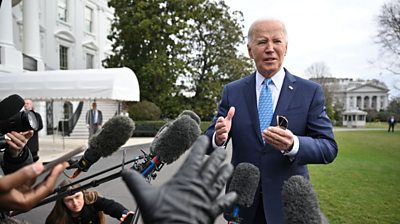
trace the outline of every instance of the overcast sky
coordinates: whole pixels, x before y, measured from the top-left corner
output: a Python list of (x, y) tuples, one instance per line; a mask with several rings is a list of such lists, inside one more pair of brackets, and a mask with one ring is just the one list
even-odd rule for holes
[[(233, 10), (238, 10), (242, 12), (244, 17), (245, 35), (252, 22), (259, 18), (272, 17), (282, 20), (286, 25), (289, 39), (288, 52), (284, 64), (287, 69), (295, 74), (307, 78), (303, 72), (315, 62), (324, 62), (329, 68), (334, 77), (349, 78), (377, 79), (385, 82), (388, 87), (392, 90), (394, 82), (400, 89), (400, 75), (395, 76), (379, 68), (371, 62), (376, 61), (379, 57), (379, 46), (373, 40), (377, 30), (376, 18), (380, 12), (380, 7), (388, 0), (225, 0), (226, 4)], [(391, 90), (391, 95), (400, 96), (400, 91)], [(247, 52), (244, 44), (242, 52)]]

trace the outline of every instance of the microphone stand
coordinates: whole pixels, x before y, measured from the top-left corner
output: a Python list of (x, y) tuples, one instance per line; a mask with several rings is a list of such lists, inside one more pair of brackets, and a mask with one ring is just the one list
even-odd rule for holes
[(57, 187), (51, 194), (53, 194), (64, 190), (71, 186), (75, 185), (82, 182), (92, 178), (108, 172), (112, 170), (116, 169), (122, 166), (122, 170), (123, 168), (123, 166), (130, 163), (135, 162), (139, 160), (144, 158), (145, 157), (140, 155), (134, 159), (124, 162), (121, 164), (111, 167), (107, 169), (91, 175), (81, 179), (74, 182), (61, 187), (62, 186)]
[[(34, 207), (35, 208), (47, 204), (56, 200), (61, 197), (66, 197), (64, 196), (72, 195), (76, 193), (90, 188), (99, 186), (99, 185), (117, 178), (121, 176), (121, 173), (124, 168), (124, 165), (135, 162), (132, 168), (140, 172), (146, 178), (150, 181), (156, 177), (153, 172), (156, 171), (160, 171), (164, 164), (162, 163), (155, 167), (154, 171), (149, 173), (143, 174), (143, 168), (151, 161), (153, 156), (149, 155), (142, 151), (144, 154), (144, 156), (140, 155), (134, 159), (124, 162), (124, 157), (122, 164), (117, 165), (84, 178), (83, 178), (65, 186), (56, 188), (52, 194), (57, 193), (59, 194), (49, 197), (47, 197)], [(67, 190), (68, 187), (75, 185), (89, 179), (100, 175), (115, 169), (120, 168), (118, 167), (122, 167), (121, 171), (102, 178), (97, 180), (93, 180), (87, 184), (71, 189)], [(142, 164), (138, 165), (137, 161), (141, 159), (146, 159)]]

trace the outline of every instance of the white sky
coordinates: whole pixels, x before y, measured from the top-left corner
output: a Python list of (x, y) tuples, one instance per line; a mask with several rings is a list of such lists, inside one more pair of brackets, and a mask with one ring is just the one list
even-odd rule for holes
[[(400, 96), (400, 91), (393, 90), (393, 84), (400, 88), (400, 75), (395, 76), (370, 62), (379, 59), (379, 46), (373, 40), (377, 30), (376, 18), (379, 14), (381, 6), (388, 0), (381, 0), (225, 0), (226, 4), (233, 10), (241, 11), (244, 17), (245, 35), (252, 22), (260, 18), (269, 17), (278, 18), (285, 23), (288, 33), (289, 40), (288, 51), (284, 65), (290, 72), (306, 78), (304, 72), (309, 66), (316, 62), (325, 62), (334, 77), (347, 78), (377, 79), (385, 82), (391, 92), (391, 96)], [(247, 52), (245, 44), (242, 52)]]

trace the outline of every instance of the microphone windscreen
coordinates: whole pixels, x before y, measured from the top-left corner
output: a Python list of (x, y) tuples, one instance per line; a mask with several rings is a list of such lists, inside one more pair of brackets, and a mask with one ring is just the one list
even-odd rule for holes
[(260, 172), (258, 168), (252, 164), (248, 163), (239, 163), (236, 167), (232, 176), (231, 181), (229, 185), (228, 192), (235, 191), (238, 196), (237, 205), (245, 207), (250, 207), (253, 203), (256, 191), (259, 184), (260, 178)]
[(173, 121), (168, 123), (162, 127), (155, 137), (150, 147), (150, 151), (153, 155), (157, 156), (160, 161), (169, 164), (173, 162), (179, 158), (187, 149), (189, 149), (199, 136), (201, 132), (199, 124), (190, 116), (185, 114), (179, 116)]
[(20, 96), (16, 94), (13, 94), (4, 99), (0, 102), (0, 121), (2, 120), (6, 120), (17, 114), (22, 108), (24, 105), (24, 99)]
[(104, 124), (100, 132), (95, 135), (89, 140), (89, 144), (88, 153), (94, 153), (101, 157), (106, 157), (110, 155), (121, 147), (131, 137), (135, 127), (133, 120), (128, 117), (119, 115), (113, 117)]
[(285, 223), (296, 223), (303, 224), (301, 223), (317, 224), (321, 224), (321, 215), (318, 203), (317, 197), (310, 182), (304, 177), (299, 175), (291, 176), (287, 181), (284, 182), (282, 190), (282, 197)]
[(185, 115), (191, 116), (190, 117), (194, 120), (195, 120), (198, 125), (200, 125), (201, 120), (199, 116), (194, 112), (190, 110), (184, 110), (178, 117)]

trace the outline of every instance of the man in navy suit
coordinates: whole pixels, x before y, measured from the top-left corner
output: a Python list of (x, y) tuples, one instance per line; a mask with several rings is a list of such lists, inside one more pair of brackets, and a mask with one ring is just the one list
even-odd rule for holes
[[(323, 91), (320, 85), (291, 74), (282, 64), (287, 52), (288, 40), (285, 26), (281, 21), (272, 19), (262, 19), (254, 22), (249, 29), (247, 46), (249, 55), (254, 61), (257, 69), (254, 73), (224, 86), (222, 98), (218, 107), (218, 111), (206, 133), (211, 141), (209, 148), (209, 152), (219, 147), (225, 147), (228, 141), (232, 138), (232, 158), (231, 163), (235, 166), (242, 162), (252, 163), (260, 169), (260, 181), (253, 205), (249, 208), (241, 208), (238, 216), (244, 220), (240, 223), (269, 224), (283, 224), (283, 213), (281, 193), (283, 182), (293, 175), (301, 175), (309, 178), (307, 164), (329, 164), (336, 158), (338, 150), (333, 134), (331, 120), (327, 117)], [(264, 80), (269, 78), (273, 80), (267, 85), (272, 94), (272, 119), (265, 129), (261, 130), (259, 114), (258, 110), (260, 93)], [(278, 115), (286, 117), (288, 121), (288, 128), (286, 129), (277, 126), (276, 118)]]
[(99, 131), (102, 126), (103, 118), (102, 113), (101, 111), (97, 109), (97, 105), (96, 102), (93, 102), (92, 105), (92, 109), (88, 110), (86, 114), (86, 124), (89, 130), (89, 138), (90, 138)]

